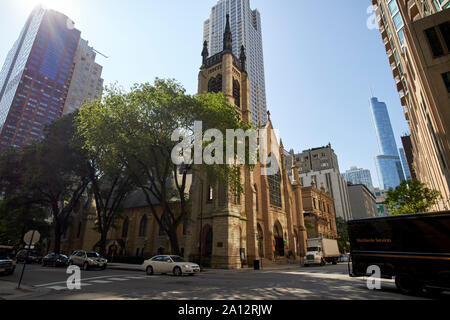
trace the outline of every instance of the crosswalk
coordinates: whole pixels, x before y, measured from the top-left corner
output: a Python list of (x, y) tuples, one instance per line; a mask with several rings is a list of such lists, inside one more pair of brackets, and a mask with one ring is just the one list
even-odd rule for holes
[[(84, 279), (81, 279), (81, 287), (85, 287), (89, 286), (96, 285), (119, 283), (134, 280), (140, 280), (147, 279), (147, 276), (103, 276), (105, 277), (100, 277)], [(47, 284), (35, 285), (35, 287), (44, 288), (53, 290), (58, 291), (69, 290), (65, 281), (61, 281), (63, 282), (51, 283)], [(155, 279), (155, 276), (151, 277)]]

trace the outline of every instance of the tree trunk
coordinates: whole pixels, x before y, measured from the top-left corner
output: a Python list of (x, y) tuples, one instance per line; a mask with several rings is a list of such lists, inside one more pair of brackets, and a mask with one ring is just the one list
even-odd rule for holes
[(107, 236), (107, 232), (103, 231), (101, 233), (101, 237), (98, 245), (99, 249), (99, 253), (101, 256), (105, 256), (106, 254)]
[(57, 254), (59, 254), (61, 250), (61, 237), (62, 235), (60, 229), (60, 225), (59, 223), (55, 221), (54, 230), (54, 252)]
[(168, 234), (171, 246), (171, 250), (173, 255), (181, 255), (180, 249), (179, 247), (178, 236), (176, 230), (177, 229), (173, 230), (173, 228), (169, 228), (171, 229)]

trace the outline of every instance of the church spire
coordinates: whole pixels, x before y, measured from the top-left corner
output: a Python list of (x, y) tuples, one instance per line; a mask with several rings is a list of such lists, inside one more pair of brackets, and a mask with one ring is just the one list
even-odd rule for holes
[(209, 54), (208, 49), (208, 45), (206, 40), (205, 39), (203, 46), (203, 50), (201, 56), (202, 54), (203, 60), (202, 64), (205, 65)]
[(232, 36), (229, 18), (230, 17), (228, 13), (226, 16), (226, 25), (224, 34), (223, 39), (223, 51), (232, 51)]

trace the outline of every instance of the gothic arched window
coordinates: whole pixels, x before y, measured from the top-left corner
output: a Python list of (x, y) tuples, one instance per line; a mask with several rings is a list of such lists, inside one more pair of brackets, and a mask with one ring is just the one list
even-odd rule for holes
[(140, 222), (139, 233), (139, 237), (145, 237), (147, 232), (147, 217), (148, 216), (144, 215), (141, 220)]
[(240, 107), (241, 103), (240, 98), (241, 95), (240, 90), (240, 85), (238, 81), (237, 80), (233, 80), (233, 93), (234, 101), (236, 106)]
[[(281, 186), (281, 178), (280, 169), (278, 169), (276, 174), (268, 175), (267, 177), (269, 189), (270, 199), (270, 204), (277, 207), (281, 208), (282, 207)], [(278, 161), (277, 160), (275, 156), (271, 153), (271, 161), (275, 161)], [(275, 164), (279, 167), (277, 162)]]
[(208, 92), (213, 92), (217, 93), (222, 91), (222, 75), (220, 74), (215, 78), (211, 78), (208, 83)]

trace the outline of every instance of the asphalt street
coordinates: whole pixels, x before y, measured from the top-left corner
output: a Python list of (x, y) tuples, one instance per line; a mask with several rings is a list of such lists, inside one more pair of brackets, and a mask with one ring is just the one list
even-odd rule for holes
[[(399, 293), (392, 280), (382, 280), (381, 290), (368, 290), (366, 278), (352, 278), (348, 276), (346, 263), (334, 266), (299, 268), (284, 270), (207, 270), (198, 275), (177, 277), (170, 275), (159, 275), (147, 276), (145, 272), (118, 270), (113, 269), (81, 271), (81, 290), (68, 290), (66, 283), (69, 276), (64, 268), (43, 267), (39, 265), (27, 265), (23, 281), (25, 285), (35, 288), (39, 291), (39, 295), (34, 295), (31, 299), (60, 300), (108, 300), (112, 299), (125, 300), (143, 299), (147, 300), (160, 299), (194, 300), (198, 299), (213, 300), (219, 299), (228, 300), (323, 300), (399, 300), (426, 299), (426, 297), (418, 297), (406, 296)], [(3, 283), (18, 282), (23, 265), (19, 265), (14, 275), (6, 277), (0, 277), (0, 297)], [(441, 295), (445, 300), (449, 295)]]

